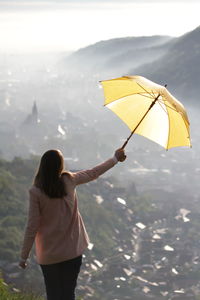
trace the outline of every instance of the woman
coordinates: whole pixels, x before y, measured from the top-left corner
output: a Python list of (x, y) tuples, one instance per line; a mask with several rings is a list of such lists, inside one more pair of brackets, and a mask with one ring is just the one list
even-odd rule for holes
[(26, 262), (35, 240), (36, 254), (37, 261), (40, 265), (44, 276), (47, 296), (48, 300), (75, 300), (75, 288), (82, 261), (82, 253), (88, 247), (89, 240), (82, 218), (79, 212), (76, 193), (76, 186), (93, 180), (114, 166), (119, 161), (124, 161), (126, 157), (123, 149), (118, 149), (115, 153), (114, 157), (108, 160), (92, 169), (73, 173), (64, 171), (64, 161), (62, 153), (58, 150), (50, 150), (44, 153), (41, 159), (38, 171), (35, 177), (33, 185), (29, 191), (30, 198), (28, 222), (26, 227), (19, 266), (26, 269), (27, 264)]

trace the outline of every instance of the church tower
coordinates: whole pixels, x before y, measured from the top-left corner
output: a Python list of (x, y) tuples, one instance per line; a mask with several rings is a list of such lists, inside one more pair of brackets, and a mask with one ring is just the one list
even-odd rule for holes
[(32, 109), (32, 121), (37, 123), (38, 121), (38, 111), (36, 101), (34, 101)]
[(35, 100), (32, 107), (32, 112), (28, 115), (22, 125), (25, 126), (23, 125), (28, 126), (33, 126), (37, 124), (38, 122), (39, 124), (38, 111), (37, 105)]

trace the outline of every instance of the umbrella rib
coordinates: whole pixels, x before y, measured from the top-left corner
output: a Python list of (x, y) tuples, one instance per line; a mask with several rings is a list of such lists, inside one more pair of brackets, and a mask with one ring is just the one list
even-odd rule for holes
[(166, 149), (168, 150), (169, 140), (169, 139), (170, 133), (169, 135), (170, 131), (170, 128), (169, 115), (168, 111), (164, 109), (162, 105), (161, 104), (161, 103), (165, 105), (166, 104), (160, 101), (158, 101), (158, 102), (160, 106), (167, 115), (168, 117), (169, 127), (169, 131), (167, 141)]
[[(173, 110), (179, 114), (183, 115), (182, 112), (175, 109), (167, 105), (162, 102), (160, 103), (162, 103), (168, 108), (172, 110)], [(188, 123), (186, 122), (184, 117), (182, 117), (184, 121), (184, 123)]]
[[(171, 107), (167, 105), (163, 102), (159, 100), (158, 102), (160, 106), (163, 110), (168, 116), (168, 121), (169, 119), (169, 114), (168, 110), (165, 111), (161, 104), (161, 103), (165, 105), (167, 108), (171, 109), (180, 114), (180, 112)], [(169, 124), (169, 130), (167, 143), (166, 148), (168, 151), (169, 144), (170, 130), (171, 132), (170, 121)], [(187, 130), (189, 138), (190, 136), (190, 135), (188, 131), (187, 126), (186, 126), (184, 118), (182, 118)]]
[[(171, 128), (170, 123), (169, 121), (169, 131), (167, 145), (166, 149), (168, 150), (169, 148), (169, 141)], [(182, 115), (182, 119), (186, 128), (188, 134), (188, 138), (190, 138), (190, 133), (186, 124), (186, 122), (184, 118), (183, 117)], [(165, 104), (167, 108), (168, 107), (170, 109), (171, 109), (180, 114), (182, 113), (178, 111)], [(166, 112), (168, 116), (168, 121), (169, 119), (169, 113), (167, 109), (167, 112)]]
[[(142, 93), (135, 93), (136, 96), (137, 94), (150, 99), (155, 99), (155, 95), (152, 90), (153, 95), (149, 92), (141, 85), (137, 82), (136, 81), (137, 85), (139, 85), (147, 94), (151, 95), (149, 97), (146, 95)], [(133, 93), (129, 94), (120, 98), (112, 100), (112, 101), (108, 103), (109, 104), (115, 101), (126, 97), (129, 96), (133, 95)], [(104, 104), (104, 106), (108, 105), (106, 104)]]
[[(187, 123), (183, 117), (182, 117), (184, 124), (188, 133), (188, 138), (190, 138), (190, 133), (189, 129), (187, 125)], [(191, 146), (190, 145), (190, 147), (191, 147)]]
[(158, 102), (160, 106), (166, 114), (168, 114), (166, 110), (165, 110), (161, 104), (161, 103), (165, 104), (162, 102), (158, 101)]
[(146, 112), (141, 119), (137, 125), (131, 133), (121, 148), (124, 149), (128, 142), (131, 137), (139, 126), (146, 116), (151, 109), (153, 107), (160, 96), (160, 94), (158, 94), (158, 95), (151, 104)]
[[(166, 149), (167, 151), (169, 149), (169, 145), (170, 133), (171, 128), (170, 123), (170, 118), (168, 110), (167, 111), (168, 118), (168, 122), (169, 126), (168, 124), (169, 128), (168, 135)], [(171, 108), (169, 106), (166, 107)]]
[(147, 91), (144, 87), (137, 82), (136, 82), (145, 92), (151, 96), (151, 98), (153, 98), (154, 100), (154, 98), (151, 94), (151, 93)]
[(150, 99), (154, 99), (151, 95), (151, 97), (146, 95), (142, 93), (134, 93), (136, 94), (130, 93), (132, 94), (128, 94), (125, 96), (121, 97), (117, 99), (115, 99), (110, 102), (103, 105), (104, 106), (106, 106), (111, 103), (116, 101), (121, 100), (124, 98), (135, 95), (139, 95), (143, 97), (149, 98)]
[(159, 100), (158, 102), (162, 103), (167, 107), (170, 109), (174, 110), (175, 112), (180, 113), (179, 111), (173, 108), (166, 104), (164, 103), (166, 102), (162, 101)]
[[(150, 99), (155, 99), (152, 96), (150, 97), (150, 96), (148, 96), (142, 93), (136, 93), (135, 95), (139, 95)], [(150, 94), (151, 95), (151, 94)]]
[(156, 97), (153, 90), (151, 90), (151, 91), (154, 96), (155, 97)]

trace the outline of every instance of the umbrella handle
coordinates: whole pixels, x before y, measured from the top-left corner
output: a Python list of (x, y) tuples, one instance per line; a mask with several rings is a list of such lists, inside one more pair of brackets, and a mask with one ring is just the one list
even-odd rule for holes
[(133, 135), (135, 130), (133, 131), (132, 131), (130, 135), (126, 140), (121, 148), (122, 149), (124, 149), (127, 144), (129, 140), (132, 136)]
[(125, 142), (122, 146), (121, 149), (124, 149), (127, 144), (129, 140), (132, 136), (141, 123), (144, 119), (152, 107), (153, 107), (160, 96), (160, 94), (158, 94), (158, 95), (151, 104), (146, 112), (142, 118), (134, 129), (129, 136)]

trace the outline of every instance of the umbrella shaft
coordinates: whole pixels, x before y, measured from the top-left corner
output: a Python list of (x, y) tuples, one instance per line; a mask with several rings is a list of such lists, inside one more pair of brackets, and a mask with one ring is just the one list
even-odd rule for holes
[(160, 96), (160, 94), (158, 94), (158, 95), (151, 104), (150, 106), (142, 118), (134, 129), (131, 133), (130, 135), (125, 142), (121, 148), (124, 149), (127, 144), (129, 140), (137, 129), (146, 116), (150, 110), (154, 105)]

